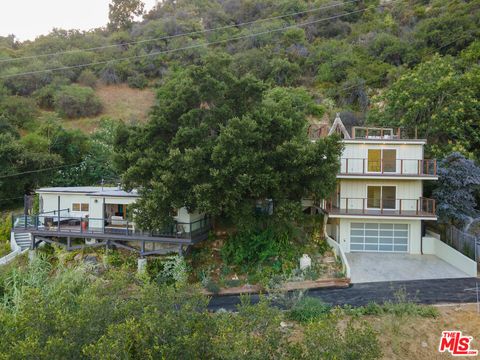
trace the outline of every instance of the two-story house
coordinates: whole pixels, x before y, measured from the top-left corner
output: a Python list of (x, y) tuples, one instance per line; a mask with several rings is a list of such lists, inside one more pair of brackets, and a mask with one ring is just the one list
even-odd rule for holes
[(426, 140), (417, 138), (416, 134), (409, 136), (400, 129), (384, 128), (352, 127), (349, 134), (338, 116), (330, 132), (340, 132), (344, 146), (339, 172), (337, 176), (337, 190), (333, 197), (325, 201), (323, 205), (328, 214), (327, 233), (340, 244), (344, 252), (379, 252), (420, 254), (422, 250), (422, 222), (436, 220), (434, 200), (423, 197), (423, 182), (429, 180), (437, 180), (436, 169), (436, 161), (424, 159), (424, 147)]

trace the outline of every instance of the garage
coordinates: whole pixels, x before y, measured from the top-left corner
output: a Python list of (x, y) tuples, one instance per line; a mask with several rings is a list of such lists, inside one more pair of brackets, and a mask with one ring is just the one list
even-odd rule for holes
[(353, 223), (352, 221), (350, 229), (350, 251), (355, 252), (408, 252), (409, 238), (409, 224), (371, 223)]

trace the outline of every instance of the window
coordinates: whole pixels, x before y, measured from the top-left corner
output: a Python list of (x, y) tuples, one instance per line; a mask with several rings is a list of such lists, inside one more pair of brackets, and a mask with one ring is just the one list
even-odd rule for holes
[(371, 172), (381, 172), (381, 150), (379, 149), (369, 149), (368, 152), (368, 171)]
[(387, 172), (392, 173), (396, 172), (396, 149), (368, 149), (368, 172)]
[(367, 186), (367, 207), (375, 209), (375, 208), (392, 209), (396, 208), (396, 186)]
[(72, 206), (72, 211), (77, 212), (88, 212), (89, 210), (89, 204), (87, 203), (73, 203)]

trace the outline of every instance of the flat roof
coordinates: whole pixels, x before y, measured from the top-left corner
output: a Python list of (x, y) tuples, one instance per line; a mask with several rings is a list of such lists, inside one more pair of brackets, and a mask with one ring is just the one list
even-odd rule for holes
[(138, 191), (135, 189), (129, 192), (117, 187), (85, 186), (80, 186), (78, 187), (47, 187), (36, 190), (37, 193), (48, 193), (71, 194), (79, 194), (95, 196), (118, 197), (139, 197)]
[(402, 144), (409, 145), (407, 144), (421, 145), (425, 145), (426, 143), (426, 139), (404, 139), (382, 138), (356, 138), (354, 139), (342, 139), (341, 141), (345, 143), (355, 143), (386, 144)]

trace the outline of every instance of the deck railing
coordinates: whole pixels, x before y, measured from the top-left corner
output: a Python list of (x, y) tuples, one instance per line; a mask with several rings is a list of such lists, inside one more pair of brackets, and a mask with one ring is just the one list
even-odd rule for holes
[(164, 229), (153, 231), (145, 231), (137, 228), (132, 221), (126, 220), (112, 224), (108, 219), (84, 217), (58, 216), (42, 215), (18, 215), (12, 217), (13, 231), (28, 231), (43, 232), (51, 234), (55, 232), (65, 236), (85, 235), (108, 234), (116, 235), (158, 237), (178, 238), (183, 239), (193, 239), (206, 233), (211, 229), (211, 223), (210, 218), (206, 217), (193, 222), (173, 222), (171, 225)]
[(352, 133), (351, 135), (352, 139), (375, 140), (418, 140), (418, 133), (416, 128), (410, 129), (402, 128), (398, 127), (396, 128), (374, 127), (370, 127), (356, 126), (352, 128)]
[(345, 175), (400, 175), (423, 176), (437, 176), (437, 164), (436, 159), (416, 159), (376, 160), (370, 160), (367, 158), (342, 158), (341, 163), (340, 174)]
[(436, 211), (435, 200), (429, 198), (421, 197), (417, 199), (392, 199), (364, 198), (335, 197), (325, 202), (325, 210), (331, 214), (348, 215), (346, 214), (357, 215), (387, 215), (410, 216), (435, 216)]

